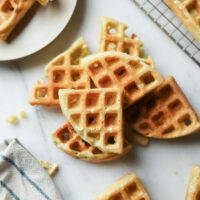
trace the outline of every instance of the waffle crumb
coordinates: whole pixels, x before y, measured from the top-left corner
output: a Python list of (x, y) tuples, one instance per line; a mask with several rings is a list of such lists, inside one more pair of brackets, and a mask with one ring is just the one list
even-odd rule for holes
[(46, 6), (48, 4), (49, 0), (37, 0), (42, 6)]
[(177, 171), (174, 173), (177, 175), (179, 175), (179, 172)]
[(11, 124), (16, 124), (18, 121), (18, 117), (14, 115), (12, 116), (11, 116), (5, 121)]
[(21, 111), (20, 114), (20, 115), (23, 119), (27, 118), (27, 113), (25, 111)]
[(57, 171), (59, 167), (57, 163), (52, 164), (47, 161), (41, 160), (39, 161), (43, 168), (47, 170), (48, 174), (51, 176)]

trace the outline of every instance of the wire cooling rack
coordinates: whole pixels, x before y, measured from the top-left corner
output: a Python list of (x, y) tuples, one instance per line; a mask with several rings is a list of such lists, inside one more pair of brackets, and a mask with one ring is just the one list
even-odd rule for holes
[(157, 26), (175, 42), (182, 50), (200, 66), (200, 43), (197, 42), (194, 38), (187, 30), (183, 25), (181, 22), (171, 10), (164, 2), (164, 0), (131, 0), (153, 21), (154, 21)]

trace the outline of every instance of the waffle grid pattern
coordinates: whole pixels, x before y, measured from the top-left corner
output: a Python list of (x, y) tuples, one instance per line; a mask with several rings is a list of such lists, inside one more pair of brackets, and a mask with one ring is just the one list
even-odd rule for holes
[(94, 200), (150, 200), (150, 198), (148, 194), (145, 190), (142, 184), (139, 180), (135, 174), (128, 174), (120, 179), (108, 188)]
[(78, 136), (69, 122), (66, 122), (65, 124), (58, 129), (52, 134), (52, 138), (57, 147), (59, 148), (66, 153), (76, 158), (79, 158), (85, 161), (90, 162), (102, 162), (114, 160), (124, 155), (130, 151), (132, 147), (127, 141), (125, 141), (124, 146), (123, 153), (121, 154), (105, 153), (100, 150), (96, 147), (90, 145), (86, 142), (79, 136)]
[(123, 136), (122, 125), (123, 127), (122, 118), (122, 91), (119, 89), (92, 89), (88, 90), (60, 90), (59, 94), (61, 106), (63, 112), (66, 116), (79, 135), (86, 141), (92, 145), (97, 147), (104, 152), (113, 153), (122, 153), (123, 149)]
[(57, 130), (55, 132), (52, 136), (54, 143), (63, 151), (74, 157), (82, 159), (89, 162), (101, 162), (111, 160), (116, 158), (118, 156), (115, 154), (111, 154), (105, 153), (98, 149), (97, 147), (91, 146), (83, 140), (79, 137), (81, 136), (77, 136), (73, 128), (68, 121), (64, 125)]
[(115, 52), (107, 52), (97, 55), (91, 56), (83, 60), (83, 65), (87, 67), (89, 76), (91, 77), (95, 85), (99, 88), (116, 88), (114, 87), (120, 88), (124, 90), (125, 100), (124, 104), (126, 108), (127, 107), (132, 104), (138, 100), (146, 94), (157, 87), (163, 80), (162, 76), (158, 73), (154, 67), (146, 64), (139, 59), (134, 58), (128, 55)]
[[(40, 82), (37, 86), (37, 88), (34, 95), (35, 101), (43, 102), (43, 104), (48, 104), (48, 102), (55, 105), (59, 105), (58, 92), (61, 89), (69, 88), (76, 89), (83, 89), (90, 88), (90, 84), (89, 79), (87, 75), (87, 73), (85, 73), (84, 68), (80, 66), (71, 66), (71, 65), (67, 63), (63, 63), (63, 64), (58, 65), (57, 64), (56, 69), (51, 69), (53, 70), (48, 73), (48, 83), (42, 83)], [(62, 56), (62, 59), (65, 60), (65, 56)], [(67, 66), (67, 70), (66, 68), (65, 66)]]
[(131, 125), (133, 129), (146, 136), (158, 138), (171, 138), (183, 136), (191, 133), (196, 131), (200, 128), (200, 124), (197, 115), (185, 97), (175, 81), (172, 77), (168, 77), (163, 84), (154, 91), (146, 96), (135, 105), (126, 112), (128, 116), (126, 116), (128, 121)]
[(102, 17), (101, 19), (100, 17), (100, 41), (99, 52), (113, 51), (124, 52), (130, 55), (136, 56), (140, 56), (140, 49), (143, 44), (142, 43), (138, 37), (134, 34), (133, 33), (132, 38), (127, 38), (129, 37), (125, 36), (125, 31), (127, 28), (128, 27), (124, 24), (120, 22), (110, 18), (106, 17)]
[(69, 50), (63, 53), (57, 57), (47, 65), (46, 70), (48, 77), (47, 82), (43, 83), (43, 81), (38, 81), (35, 86), (32, 92), (30, 100), (30, 104), (35, 105), (55, 106), (59, 106), (58, 90), (63, 89), (67, 89), (65, 88), (74, 89), (86, 89), (90, 88), (90, 79), (84, 67), (79, 64), (81, 58), (89, 54), (89, 52), (85, 43), (81, 37), (80, 39), (75, 42)]
[(137, 35), (133, 33), (130, 39), (126, 34), (125, 33), (125, 32), (128, 27), (127, 25), (121, 22), (111, 18), (105, 17), (101, 17), (99, 21), (100, 36), (98, 53), (99, 52), (105, 52), (110, 51), (126, 53), (126, 54), (142, 58), (145, 63), (149, 64), (154, 65), (153, 61), (151, 57), (146, 55), (142, 48), (143, 44)]
[(194, 38), (187, 30), (178, 18), (164, 2), (163, 0), (130, 0), (133, 2), (161, 29), (168, 37), (172, 39), (172, 41), (176, 43), (182, 50), (200, 66), (200, 43), (195, 40)]

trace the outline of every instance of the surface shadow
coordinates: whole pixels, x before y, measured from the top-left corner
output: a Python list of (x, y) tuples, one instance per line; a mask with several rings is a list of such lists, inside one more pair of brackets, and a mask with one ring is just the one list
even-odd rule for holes
[(153, 146), (153, 143), (161, 144), (163, 147), (164, 148), (166, 146), (187, 146), (187, 147), (191, 145), (191, 146), (196, 144), (200, 144), (200, 132), (196, 132), (198, 133), (192, 133), (194, 134), (184, 136), (179, 138), (162, 140), (163, 139), (153, 139), (153, 138), (151, 139), (152, 143)]
[(113, 167), (118, 166), (123, 163), (124, 164), (129, 165), (127, 166), (133, 165), (133, 164), (138, 162), (138, 158), (137, 154), (135, 150), (135, 148), (133, 149), (127, 154), (115, 160), (106, 162), (98, 163), (91, 163), (91, 164), (100, 166)]
[(38, 3), (35, 3), (26, 14), (24, 18), (19, 22), (13, 31), (12, 31), (7, 40), (7, 43), (11, 43), (14, 40), (20, 35), (30, 22), (38, 10), (40, 6)]

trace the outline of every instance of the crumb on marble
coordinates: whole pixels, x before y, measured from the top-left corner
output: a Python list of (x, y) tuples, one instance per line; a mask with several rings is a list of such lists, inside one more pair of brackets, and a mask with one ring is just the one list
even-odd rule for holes
[(58, 170), (59, 166), (57, 163), (52, 164), (47, 161), (43, 160), (39, 160), (40, 163), (43, 168), (47, 170), (48, 174), (51, 176)]
[(179, 175), (179, 172), (177, 171), (174, 173), (177, 175)]
[(6, 118), (6, 122), (12, 124), (16, 124), (18, 121), (18, 117), (16, 115), (12, 115), (14, 116), (10, 116), (7, 120)]
[(25, 111), (21, 111), (20, 114), (20, 115), (23, 119), (27, 118), (27, 113)]

